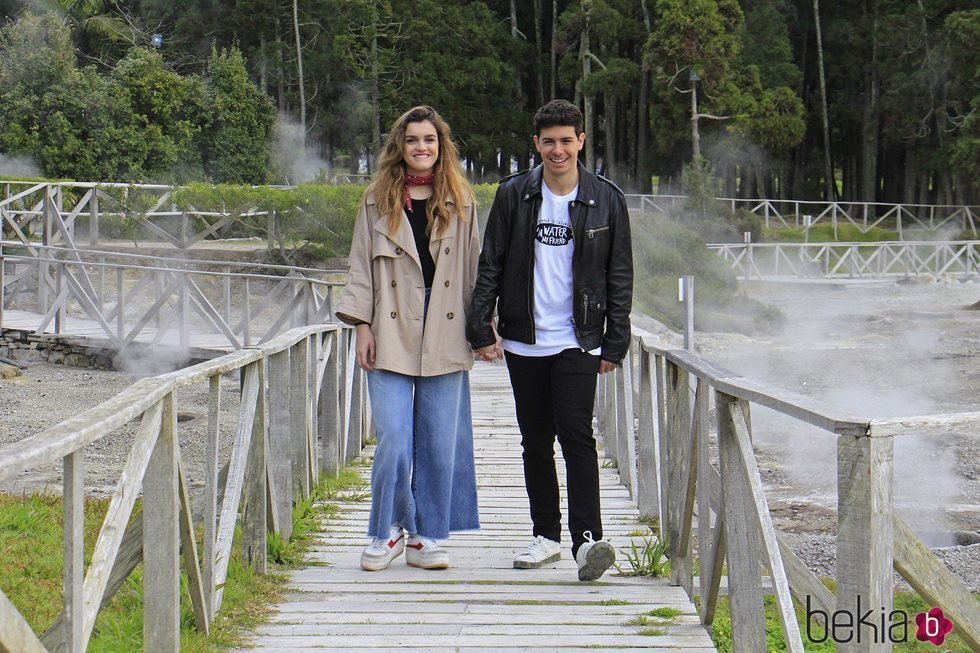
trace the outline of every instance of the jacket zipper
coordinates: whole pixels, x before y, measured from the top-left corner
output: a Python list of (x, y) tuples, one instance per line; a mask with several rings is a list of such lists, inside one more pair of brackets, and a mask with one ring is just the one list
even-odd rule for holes
[(589, 306), (589, 296), (587, 292), (583, 292), (583, 299), (582, 303), (583, 307), (583, 322), (582, 327), (588, 326)]
[(598, 228), (590, 229), (586, 232), (589, 239), (593, 239), (596, 233), (609, 230), (609, 226), (608, 225)]

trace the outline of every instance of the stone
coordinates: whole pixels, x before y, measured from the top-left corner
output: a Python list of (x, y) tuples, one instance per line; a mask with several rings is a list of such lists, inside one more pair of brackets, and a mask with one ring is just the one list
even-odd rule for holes
[(89, 358), (83, 354), (73, 353), (64, 357), (64, 365), (70, 367), (89, 367), (91, 366)]

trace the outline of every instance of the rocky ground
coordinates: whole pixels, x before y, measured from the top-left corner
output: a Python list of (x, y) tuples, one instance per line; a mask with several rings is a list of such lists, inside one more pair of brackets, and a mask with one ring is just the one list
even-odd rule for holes
[[(980, 311), (967, 309), (980, 298), (980, 284), (934, 283), (871, 285), (856, 287), (772, 287), (751, 289), (752, 295), (776, 304), (787, 314), (787, 327), (780, 336), (754, 337), (697, 333), (697, 349), (703, 355), (740, 374), (819, 399), (856, 416), (879, 417), (980, 410)], [(965, 432), (916, 434), (901, 438), (896, 448), (896, 499), (900, 514), (934, 546), (938, 555), (975, 591), (980, 591), (980, 441), (980, 432), (975, 429)], [(800, 557), (820, 575), (835, 576), (835, 440), (830, 434), (809, 430), (761, 409), (752, 413), (755, 444), (775, 522)], [(0, 447), (39, 432), (113, 396), (138, 378), (133, 374), (31, 362), (24, 370), (7, 369), (0, 377)], [(137, 427), (134, 422), (86, 449), (87, 487), (92, 494), (108, 494), (117, 480)], [(207, 423), (207, 385), (181, 390), (178, 399), (182, 456), (196, 478), (203, 462)], [(36, 471), (0, 486), (5, 492), (59, 491), (60, 466)], [(237, 405), (237, 377), (222, 379), (225, 456)], [(653, 321), (642, 324), (650, 331), (661, 329)]]

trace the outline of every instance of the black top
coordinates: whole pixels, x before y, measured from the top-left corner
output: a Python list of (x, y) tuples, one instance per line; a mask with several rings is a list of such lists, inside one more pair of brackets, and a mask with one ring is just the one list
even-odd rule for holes
[(425, 288), (431, 288), (434, 279), (435, 269), (435, 264), (429, 249), (429, 236), (426, 232), (427, 223), (426, 214), (427, 199), (417, 199), (411, 198), (412, 211), (406, 211), (413, 233), (420, 259)]

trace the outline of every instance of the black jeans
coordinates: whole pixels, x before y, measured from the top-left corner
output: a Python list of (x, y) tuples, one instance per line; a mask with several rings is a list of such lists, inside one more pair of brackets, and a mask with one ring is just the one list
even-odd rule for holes
[(597, 449), (592, 427), (592, 416), (600, 357), (575, 349), (568, 349), (555, 355), (539, 357), (529, 357), (506, 352), (506, 359), (515, 398), (517, 417), (522, 437), (524, 472), (534, 535), (560, 542), (561, 528), (560, 497), (554, 455), (554, 442), (557, 434), (566, 468), (569, 521), (573, 557), (585, 539), (583, 533), (590, 530), (596, 541), (602, 537)]

